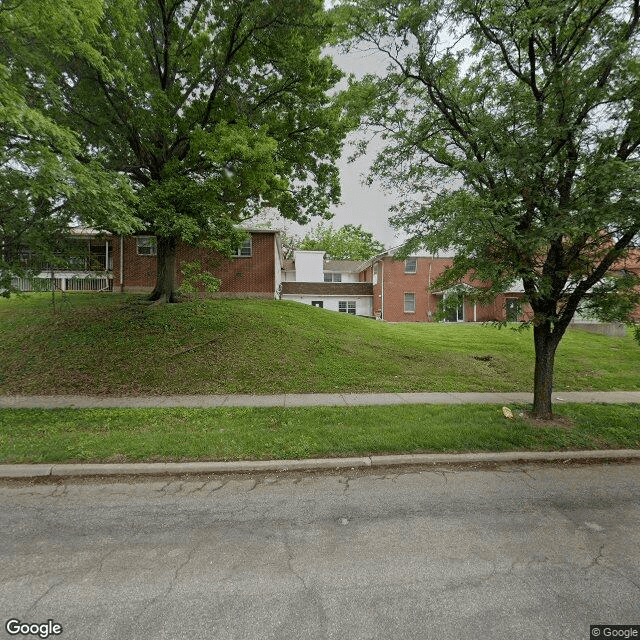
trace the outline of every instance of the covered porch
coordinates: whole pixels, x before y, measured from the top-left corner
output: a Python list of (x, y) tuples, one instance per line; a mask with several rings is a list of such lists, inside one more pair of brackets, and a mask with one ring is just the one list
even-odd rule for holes
[(12, 278), (12, 286), (21, 291), (49, 291), (53, 289), (63, 291), (112, 291), (112, 257), (113, 237), (90, 228), (75, 228), (70, 230), (70, 236), (62, 242), (59, 250), (45, 256), (40, 254), (37, 250), (27, 246), (20, 246), (16, 252), (17, 261), (26, 273), (22, 276)]

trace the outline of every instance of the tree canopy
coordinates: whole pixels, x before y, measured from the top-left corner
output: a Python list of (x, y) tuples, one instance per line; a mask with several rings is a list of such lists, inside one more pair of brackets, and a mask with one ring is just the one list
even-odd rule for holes
[(505, 0), (342, 0), (333, 13), (349, 46), (381, 51), (389, 63), (386, 71), (351, 85), (352, 105), (366, 126), (381, 132), (385, 145), (373, 166), (373, 174), (399, 195), (393, 222), (411, 236), (406, 253), (420, 246), (432, 251), (453, 247), (458, 256), (436, 284), (440, 289), (457, 284), (469, 273), (487, 285), (475, 293), (481, 299), (493, 298), (517, 279), (523, 282), (525, 301), (532, 307), (536, 358), (534, 381), (534, 415), (550, 418), (553, 362), (557, 345), (575, 313), (585, 304), (613, 311), (617, 299), (637, 300), (638, 277), (611, 277), (640, 231), (640, 113), (639, 0), (525, 0), (516, 3)]
[(78, 133), (88, 156), (98, 155), (105, 168), (125, 174), (134, 186), (138, 200), (137, 215), (147, 233), (158, 236), (158, 281), (152, 297), (174, 300), (176, 242), (203, 243), (227, 253), (242, 239), (236, 225), (267, 206), (276, 207), (285, 218), (306, 222), (314, 215), (327, 216), (329, 205), (338, 201), (340, 193), (338, 172), (334, 163), (349, 125), (340, 105), (326, 94), (343, 75), (321, 51), (331, 30), (324, 16), (322, 0), (108, 0), (91, 41), (90, 55), (79, 54), (63, 66), (61, 89), (63, 122)]
[(355, 226), (350, 224), (345, 225), (337, 229), (321, 223), (314, 229), (308, 233), (296, 244), (297, 248), (304, 250), (324, 250), (328, 259), (337, 260), (366, 260), (384, 251), (384, 245), (374, 238), (373, 234), (363, 229), (362, 225)]
[(91, 51), (85, 43), (101, 15), (101, 3), (97, 0), (65, 0), (53, 2), (49, 0), (8, 0), (0, 3), (0, 289), (5, 296), (12, 292), (12, 276), (25, 274), (19, 256), (20, 246), (27, 245), (44, 259), (49, 259), (62, 248), (70, 223), (81, 217), (86, 224), (129, 232), (136, 224), (131, 212), (134, 196), (128, 181), (118, 174), (104, 169), (97, 156), (91, 158), (83, 154), (77, 135), (55, 117), (60, 98), (58, 83), (61, 78), (56, 62), (80, 52), (89, 57)]

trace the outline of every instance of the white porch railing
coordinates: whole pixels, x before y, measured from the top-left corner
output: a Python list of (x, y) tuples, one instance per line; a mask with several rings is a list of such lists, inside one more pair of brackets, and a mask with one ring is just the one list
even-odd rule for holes
[(112, 279), (107, 277), (90, 277), (66, 276), (64, 277), (55, 277), (54, 279), (41, 277), (21, 278), (16, 277), (12, 279), (12, 287), (24, 292), (41, 291), (51, 291), (53, 286), (56, 290), (67, 291), (81, 292), (98, 291), (112, 291)]

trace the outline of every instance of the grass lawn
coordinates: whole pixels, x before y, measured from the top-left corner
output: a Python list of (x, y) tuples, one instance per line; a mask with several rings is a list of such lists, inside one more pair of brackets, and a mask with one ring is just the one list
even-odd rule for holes
[(197, 460), (285, 459), (377, 454), (386, 453), (640, 448), (640, 405), (589, 405), (567, 404), (557, 407), (557, 413), (567, 420), (568, 426), (539, 428), (532, 426), (519, 416), (524, 407), (514, 405), (515, 420), (506, 420), (499, 406), (473, 405), (419, 405), (335, 408), (317, 407), (309, 408), (123, 409), (10, 409), (0, 410), (0, 463), (14, 463)]
[[(260, 300), (215, 300), (151, 306), (142, 299), (118, 294), (71, 294), (54, 314), (48, 293), (0, 299), (0, 394), (46, 394), (149, 395), (175, 394), (348, 392), (365, 391), (531, 391), (534, 359), (532, 332), (468, 324), (388, 324), (331, 312), (292, 302)], [(640, 390), (640, 347), (631, 337), (613, 338), (572, 330), (562, 340), (556, 358), (555, 390)]]

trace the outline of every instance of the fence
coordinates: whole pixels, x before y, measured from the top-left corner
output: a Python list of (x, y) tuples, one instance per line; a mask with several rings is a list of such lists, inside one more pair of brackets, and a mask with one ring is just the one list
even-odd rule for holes
[(41, 291), (50, 292), (55, 286), (55, 290), (80, 292), (87, 291), (112, 291), (112, 279), (105, 277), (71, 277), (45, 278), (36, 277), (28, 278), (12, 278), (12, 287), (24, 292)]

